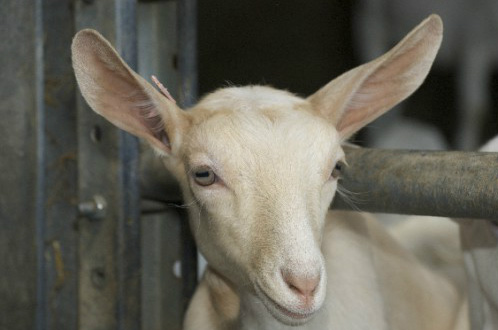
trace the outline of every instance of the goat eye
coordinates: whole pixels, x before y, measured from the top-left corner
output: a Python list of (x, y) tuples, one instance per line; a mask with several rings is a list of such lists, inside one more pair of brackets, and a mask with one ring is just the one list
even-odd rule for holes
[(213, 184), (216, 180), (216, 176), (214, 172), (209, 168), (205, 167), (207, 168), (202, 168), (195, 171), (194, 174), (194, 179), (196, 183), (202, 186), (208, 186)]
[(344, 163), (340, 161), (338, 162), (337, 162), (333, 170), (332, 169), (331, 177), (335, 179), (339, 178), (341, 175), (341, 174), (343, 167)]

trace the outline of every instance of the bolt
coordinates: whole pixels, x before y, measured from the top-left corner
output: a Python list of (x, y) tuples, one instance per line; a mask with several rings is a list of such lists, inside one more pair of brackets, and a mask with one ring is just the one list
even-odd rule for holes
[(105, 271), (103, 267), (96, 267), (92, 269), (91, 274), (91, 281), (94, 286), (99, 289), (101, 289), (105, 287), (106, 281), (106, 276)]
[(90, 133), (90, 137), (93, 142), (96, 143), (100, 142), (102, 138), (102, 131), (100, 127), (100, 126), (97, 125), (93, 127)]
[(182, 277), (182, 266), (181, 261), (177, 260), (178, 261), (175, 261), (172, 268), (174, 276), (179, 279), (183, 278)]
[(103, 196), (99, 195), (94, 195), (92, 200), (84, 202), (79, 203), (78, 207), (79, 213), (82, 216), (87, 217), (91, 219), (96, 220), (104, 218), (106, 214), (106, 209), (107, 203)]

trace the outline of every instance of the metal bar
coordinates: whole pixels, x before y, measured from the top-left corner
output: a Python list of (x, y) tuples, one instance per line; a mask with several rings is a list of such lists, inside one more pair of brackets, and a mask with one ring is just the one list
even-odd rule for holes
[(0, 130), (6, 137), (1, 141), (2, 159), (0, 163), (0, 227), (0, 257), (2, 261), (2, 271), (0, 275), (0, 295), (2, 299), (0, 318), (0, 329), (75, 329), (77, 325), (77, 233), (74, 228), (76, 217), (76, 149), (74, 80), (71, 66), (69, 45), (73, 34), (72, 0), (6, 1), (0, 14), (0, 36), (6, 43), (0, 53), (0, 59), (3, 64), (0, 94), (0, 108), (3, 115)]
[[(178, 330), (182, 329), (184, 298), (184, 278), (181, 273), (183, 250), (182, 228), (186, 222), (173, 207), (148, 199), (148, 190), (142, 188), (153, 187), (160, 183), (155, 180), (154, 171), (164, 172), (166, 168), (159, 162), (156, 169), (143, 168), (141, 161), (140, 179), (148, 183), (141, 186), (142, 206), (142, 266), (143, 270), (142, 289), (142, 329), (159, 329)], [(157, 1), (153, 2), (138, 2), (138, 48), (139, 54), (138, 73), (148, 80), (153, 73), (166, 86), (173, 97), (178, 96), (178, 72), (177, 68), (178, 46), (177, 1)], [(181, 200), (181, 194), (179, 190), (172, 191), (164, 190), (164, 194), (169, 199)], [(157, 156), (148, 145), (143, 145), (143, 156), (152, 158)]]
[(74, 32), (74, 21), (72, 0), (45, 0), (42, 7), (43, 32), (39, 42), (43, 47), (43, 60), (40, 67), (43, 72), (43, 94), (41, 98), (44, 111), (38, 114), (44, 116), (44, 122), (40, 128), (42, 146), (38, 158), (43, 160), (43, 167), (39, 170), (44, 179), (44, 196), (39, 198), (43, 215), (41, 242), (38, 248), (44, 267), (43, 296), (39, 302), (40, 312), (37, 322), (38, 329), (76, 329), (78, 320), (78, 247), (78, 234), (75, 228), (77, 217), (77, 210), (75, 204), (77, 197), (76, 148), (77, 150), (75, 81), (70, 58), (70, 45)]
[(38, 0), (34, 2), (35, 14), (35, 64), (36, 66), (34, 78), (35, 83), (36, 113), (36, 161), (37, 167), (36, 174), (35, 221), (36, 225), (37, 269), (37, 288), (36, 330), (44, 330), (47, 326), (47, 311), (46, 264), (44, 259), (45, 245), (46, 217), (44, 204), (46, 200), (46, 181), (45, 177), (46, 157), (45, 122), (46, 118), (44, 104), (44, 68), (43, 39), (44, 35), (43, 24), (43, 6), (42, 1)]
[(337, 197), (333, 204), (333, 208), (348, 209), (358, 209), (362, 211), (467, 218), (498, 219), (498, 153), (462, 152), (414, 151), (346, 148), (348, 165), (345, 169), (340, 185), (345, 192), (346, 198)]
[[(372, 212), (469, 218), (498, 219), (498, 153), (439, 151), (416, 151), (369, 149), (346, 147), (346, 158), (349, 165), (345, 167), (342, 179), (340, 181), (340, 189), (346, 197), (341, 197), (341, 193), (337, 194), (332, 207), (339, 209), (351, 209)], [(164, 171), (156, 171), (156, 183), (148, 188), (149, 197), (163, 202), (178, 202), (175, 200), (168, 200), (163, 192), (178, 189), (177, 185), (169, 174)], [(161, 166), (160, 160), (146, 156), (143, 160), (142, 168)], [(145, 187), (148, 183), (142, 180), (141, 184)]]
[(144, 263), (143, 290), (142, 294), (144, 306), (142, 329), (159, 329), (178, 330), (182, 329), (183, 313), (183, 298), (182, 294), (183, 278), (179, 271), (181, 256), (181, 227), (183, 222), (176, 210), (169, 208), (164, 212), (142, 216), (143, 241), (143, 257)]
[(182, 290), (183, 298), (182, 314), (185, 313), (189, 303), (195, 291), (197, 285), (198, 275), (198, 255), (196, 245), (192, 235), (190, 229), (187, 219), (188, 217), (187, 212), (183, 210), (178, 211), (182, 219), (181, 224), (182, 250), (182, 276), (183, 286)]
[[(98, 200), (105, 200), (107, 205), (106, 211), (101, 213), (100, 219), (87, 213), (79, 222), (80, 241), (79, 300), (79, 329), (139, 329), (141, 324), (141, 261), (138, 180), (138, 144), (136, 139), (119, 130), (91, 111), (81, 98), (78, 98), (78, 146), (79, 199), (83, 205), (91, 205), (98, 195)], [(77, 29), (94, 28), (101, 32), (117, 49), (125, 60), (132, 68), (136, 66), (136, 2), (132, 0), (111, 0), (107, 1), (76, 1), (75, 19)]]
[(196, 101), (198, 95), (197, 58), (197, 0), (178, 0), (178, 60), (179, 82), (179, 105), (186, 108), (193, 106)]
[[(157, 76), (162, 83), (166, 86), (173, 97), (176, 97), (179, 93), (179, 76), (177, 68), (175, 65), (178, 54), (178, 4), (175, 2), (165, 2), (139, 3), (139, 36), (138, 40), (139, 48), (139, 54), (138, 73), (147, 79), (153, 74)], [(168, 200), (176, 199), (181, 200), (181, 192), (177, 189), (168, 191), (163, 182), (158, 182), (155, 177), (155, 171), (164, 172), (164, 167), (161, 162), (155, 163), (149, 160), (158, 157), (149, 146), (145, 145), (142, 149), (141, 155), (140, 168), (141, 195), (144, 200), (154, 196), (149, 193), (149, 190), (155, 191), (162, 190)], [(145, 164), (155, 164), (154, 168), (142, 166)], [(177, 187), (172, 184), (167, 187)], [(162, 185), (165, 189), (157, 187)], [(171, 177), (171, 181), (175, 180)]]
[(0, 37), (3, 42), (0, 57), (2, 65), (0, 84), (0, 111), (2, 115), (0, 122), (0, 147), (1, 151), (0, 174), (0, 257), (2, 268), (0, 272), (0, 329), (36, 329), (36, 316), (43, 322), (42, 307), (38, 307), (37, 303), (43, 300), (43, 275), (42, 254), (38, 253), (38, 247), (43, 250), (40, 223), (43, 219), (35, 212), (40, 211), (37, 197), (44, 195), (36, 191), (42, 188), (37, 180), (41, 174), (39, 170), (42, 165), (38, 163), (36, 157), (39, 150), (38, 131), (40, 127), (37, 111), (39, 111), (42, 79), (39, 68), (40, 60), (39, 38), (40, 34), (40, 1), (21, 0), (2, 2), (0, 13)]
[[(117, 313), (119, 329), (141, 329), (141, 251), (140, 196), (138, 174), (139, 144), (137, 138), (123, 131), (119, 131), (119, 160), (121, 165), (119, 169), (120, 215), (118, 221), (116, 256), (118, 278)], [(116, 49), (131, 68), (137, 69), (137, 41), (136, 0), (120, 0), (115, 3), (116, 9)]]
[(138, 0), (139, 3), (150, 3), (167, 2), (174, 2), (177, 0)]
[[(178, 0), (178, 53), (179, 103), (180, 107), (187, 108), (193, 106), (197, 99), (198, 93), (197, 54), (197, 0)], [(195, 242), (187, 225), (187, 214), (183, 212), (181, 215), (183, 219), (182, 224), (182, 242), (183, 246), (182, 261), (183, 297), (184, 311), (195, 290), (197, 282), (197, 251)]]

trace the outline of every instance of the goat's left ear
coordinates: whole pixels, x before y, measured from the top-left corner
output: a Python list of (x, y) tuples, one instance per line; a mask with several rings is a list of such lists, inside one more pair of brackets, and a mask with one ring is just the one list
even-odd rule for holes
[(118, 127), (149, 142), (152, 147), (163, 155), (170, 155), (175, 153), (189, 124), (189, 117), (169, 98), (162, 95), (146, 81), (131, 69), (123, 60), (107, 40), (95, 30), (86, 29), (77, 33), (73, 40), (72, 47), (72, 58), (76, 79), (83, 96), (92, 109)]
[(421, 85), (428, 73), (438, 50), (442, 39), (442, 22), (439, 16), (431, 15), (409, 33), (398, 45), (382, 56), (368, 63), (346, 72), (326, 85), (308, 98), (314, 109), (330, 120), (336, 127), (341, 137), (346, 139), (363, 127), (409, 96)]

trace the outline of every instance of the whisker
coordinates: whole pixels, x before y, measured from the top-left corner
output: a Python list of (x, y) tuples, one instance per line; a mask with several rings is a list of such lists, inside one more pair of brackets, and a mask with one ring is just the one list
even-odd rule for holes
[(196, 201), (192, 201), (192, 202), (184, 204), (176, 204), (175, 207), (179, 208), (183, 208), (187, 209), (196, 203), (194, 202)]
[(347, 205), (349, 205), (352, 209), (356, 211), (361, 212), (361, 210), (358, 204), (361, 204), (366, 202), (366, 200), (361, 198), (360, 196), (366, 194), (364, 193), (353, 192), (338, 184), (337, 188), (337, 192), (341, 197)]

